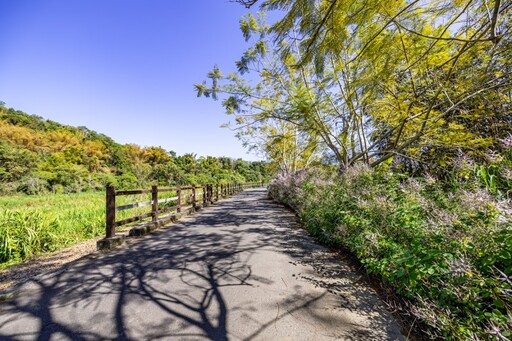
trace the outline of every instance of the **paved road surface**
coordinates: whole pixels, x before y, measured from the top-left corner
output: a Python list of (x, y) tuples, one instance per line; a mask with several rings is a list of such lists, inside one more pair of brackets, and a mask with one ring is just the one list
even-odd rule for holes
[(55, 273), (37, 278), (19, 288), (13, 298), (0, 303), (0, 340), (102, 340), (109, 339), (132, 340), (374, 340), (403, 340), (399, 327), (391, 315), (384, 310), (379, 300), (337, 256), (314, 242), (297, 224), (294, 215), (267, 199), (263, 188), (243, 192), (153, 234), (139, 239), (116, 251), (80, 260)]

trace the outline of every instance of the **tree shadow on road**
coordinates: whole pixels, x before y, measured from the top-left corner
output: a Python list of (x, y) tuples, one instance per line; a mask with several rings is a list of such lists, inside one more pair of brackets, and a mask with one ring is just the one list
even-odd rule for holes
[[(339, 309), (355, 310), (370, 317), (367, 329), (352, 325), (348, 334), (329, 334), (331, 338), (368, 339), (382, 335), (371, 330), (388, 330), (393, 322), (375, 307), (377, 300), (364, 288), (354, 287), (354, 278), (347, 266), (337, 263), (328, 250), (316, 244), (299, 226), (293, 215), (265, 198), (261, 191), (248, 191), (205, 210), (199, 214), (131, 243), (126, 247), (104, 255), (99, 255), (73, 263), (61, 271), (34, 279), (18, 289), (18, 293), (13, 299), (0, 303), (0, 338), (7, 340), (31, 339), (46, 340), (57, 338), (77, 340), (116, 339), (204, 339), (217, 340), (240, 339), (257, 339), (280, 321), (290, 317), (311, 319), (308, 323), (329, 324), (319, 306), (330, 296), (339, 298)], [(291, 287), (277, 305), (277, 315), (260, 314), (262, 309), (276, 311), (276, 302), (251, 302), (247, 296), (252, 289), (270, 287), (276, 280), (254, 273), (250, 259), (260, 252), (276, 252), (290, 256), (292, 265), (300, 266), (301, 271), (295, 275), (298, 280), (311, 282), (319, 289), (318, 294), (303, 294)], [(244, 318), (248, 329), (243, 332), (231, 331), (230, 316), (235, 314)], [(225, 292), (236, 290), (240, 298), (227, 302)]]

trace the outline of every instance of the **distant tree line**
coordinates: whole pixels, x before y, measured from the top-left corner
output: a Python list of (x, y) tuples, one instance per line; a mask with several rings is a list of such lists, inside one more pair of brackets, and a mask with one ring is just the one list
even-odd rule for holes
[(68, 126), (14, 109), (5, 107), (4, 103), (0, 103), (0, 194), (20, 192), (34, 194), (50, 192), (57, 193), (66, 193), (101, 190), (108, 182), (120, 188), (148, 187), (151, 183), (167, 186), (190, 184), (263, 181), (268, 177), (266, 163), (260, 161), (252, 162), (226, 157), (198, 157), (194, 154), (177, 155), (160, 147), (143, 147), (133, 144), (124, 145), (117, 143), (109, 137), (86, 128)]

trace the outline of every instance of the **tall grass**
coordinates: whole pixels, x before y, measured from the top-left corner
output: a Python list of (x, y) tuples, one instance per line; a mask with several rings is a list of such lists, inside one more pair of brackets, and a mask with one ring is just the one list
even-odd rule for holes
[(88, 193), (53, 195), (29, 196), (23, 195), (0, 197), (0, 268), (21, 261), (33, 255), (52, 251), (104, 234), (105, 208), (105, 195), (101, 192), (96, 193)]
[[(58, 194), (30, 196), (22, 195), (0, 197), (0, 268), (21, 262), (33, 255), (54, 251), (77, 243), (82, 241), (103, 235), (105, 231), (105, 192), (95, 192), (93, 193)], [(120, 206), (134, 203), (151, 201), (151, 193), (138, 195), (120, 196), (116, 197), (116, 206)], [(142, 207), (116, 212), (116, 220), (120, 220), (150, 212), (151, 205)], [(176, 196), (176, 192), (164, 192), (159, 195), (159, 200)], [(159, 209), (177, 204), (175, 200), (159, 204)], [(120, 228), (129, 228), (129, 224)], [(198, 196), (198, 200), (202, 200), (202, 197)], [(186, 200), (182, 203), (186, 205)]]

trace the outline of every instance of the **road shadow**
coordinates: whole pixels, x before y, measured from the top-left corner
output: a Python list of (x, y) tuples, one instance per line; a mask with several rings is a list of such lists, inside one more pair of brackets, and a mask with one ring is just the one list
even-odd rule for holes
[[(357, 281), (357, 275), (334, 254), (316, 243), (300, 226), (293, 214), (267, 199), (263, 188), (243, 192), (151, 235), (141, 238), (125, 247), (110, 253), (75, 262), (60, 271), (34, 279), (19, 288), (14, 298), (0, 303), (0, 340), (48, 340), (61, 339), (82, 340), (201, 339), (220, 340), (241, 339), (248, 340), (265, 338), (271, 332), (277, 332), (277, 324), (293, 318), (321, 326), (333, 326), (332, 330), (323, 330), (318, 339), (384, 340), (401, 338), (394, 321), (379, 306), (379, 300)], [(275, 257), (285, 257), (297, 271), (291, 275), (299, 282), (312, 284), (316, 291), (304, 292), (300, 285), (291, 286), (291, 278), (268, 277), (260, 268), (254, 270), (253, 259), (267, 253)], [(328, 301), (336, 309), (353, 312), (365, 317), (368, 322), (362, 327), (347, 319), (334, 321), (321, 308)], [(249, 296), (257, 290), (270, 290), (285, 285), (278, 302), (266, 300), (264, 296), (258, 301)], [(335, 329), (337, 323), (345, 323), (347, 328)], [(234, 327), (235, 319), (241, 327)]]

